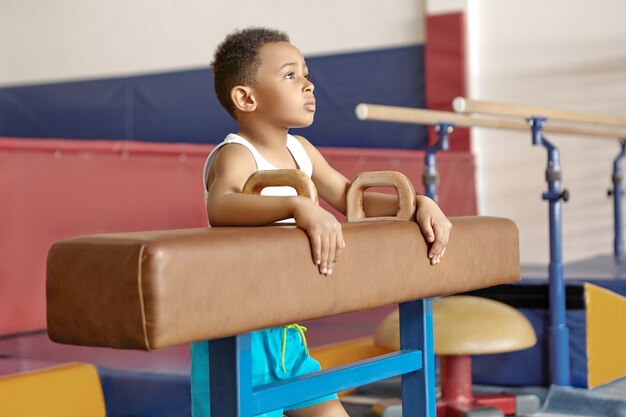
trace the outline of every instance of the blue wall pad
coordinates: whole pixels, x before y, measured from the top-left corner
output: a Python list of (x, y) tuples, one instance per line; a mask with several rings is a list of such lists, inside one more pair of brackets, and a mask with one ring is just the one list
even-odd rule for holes
[(98, 367), (99, 374), (102, 386), (106, 408), (106, 417), (191, 417), (191, 392), (189, 375), (184, 375), (123, 371), (102, 367)]
[[(536, 333), (537, 343), (534, 347), (516, 352), (486, 355), (476, 355), (472, 357), (473, 382), (479, 384), (523, 386), (550, 386), (549, 357), (549, 301), (547, 281), (538, 279), (524, 279), (519, 284), (503, 285), (467, 293), (496, 300), (517, 308), (531, 323)], [(572, 386), (587, 387), (587, 329), (583, 281), (567, 279), (566, 284), (566, 318), (570, 333), (570, 369)], [(611, 279), (585, 280), (621, 295), (626, 295), (626, 281)]]
[[(213, 90), (212, 72), (207, 68), (185, 71), (129, 77), (40, 85), (21, 86), (0, 88), (0, 136), (83, 139), (118, 139), (159, 142), (219, 143), (227, 133), (236, 130), (236, 124), (219, 104)], [(424, 107), (424, 47), (419, 45), (407, 47), (307, 58), (317, 100), (316, 120), (311, 127), (292, 131), (305, 137), (318, 146), (415, 149), (423, 149), (427, 142), (426, 127), (415, 125), (357, 121), (353, 108), (361, 102), (413, 107)]]

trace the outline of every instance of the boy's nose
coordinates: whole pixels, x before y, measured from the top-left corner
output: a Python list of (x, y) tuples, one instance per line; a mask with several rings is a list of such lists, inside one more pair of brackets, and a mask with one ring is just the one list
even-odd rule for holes
[(314, 85), (311, 81), (307, 79), (304, 89), (305, 92), (313, 92), (314, 90)]

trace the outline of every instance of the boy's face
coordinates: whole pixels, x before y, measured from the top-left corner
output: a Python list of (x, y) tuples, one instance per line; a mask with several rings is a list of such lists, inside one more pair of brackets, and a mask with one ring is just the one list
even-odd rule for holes
[(281, 127), (287, 128), (308, 126), (312, 124), (315, 112), (315, 99), (313, 93), (314, 87), (308, 78), (309, 74), (303, 55), (296, 47), (286, 42), (275, 42), (264, 45), (259, 52), (259, 57), (261, 62), (256, 75), (256, 83), (252, 90), (258, 103), (255, 113), (269, 122)]

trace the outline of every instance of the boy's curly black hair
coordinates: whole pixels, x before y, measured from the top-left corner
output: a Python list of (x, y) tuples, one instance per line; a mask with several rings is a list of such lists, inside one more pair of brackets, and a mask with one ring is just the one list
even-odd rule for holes
[(277, 30), (259, 27), (252, 27), (235, 31), (228, 35), (216, 49), (211, 67), (214, 78), (214, 86), (218, 99), (224, 108), (235, 118), (234, 107), (230, 97), (230, 92), (236, 85), (245, 85), (254, 86), (256, 73), (260, 64), (258, 56), (260, 48), (266, 44), (276, 42), (290, 42), (287, 34)]

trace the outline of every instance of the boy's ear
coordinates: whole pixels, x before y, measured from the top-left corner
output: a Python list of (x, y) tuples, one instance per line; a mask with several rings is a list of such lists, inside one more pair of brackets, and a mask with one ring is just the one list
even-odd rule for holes
[(244, 112), (251, 112), (255, 110), (257, 105), (256, 100), (252, 92), (252, 88), (247, 86), (235, 86), (231, 91), (231, 99), (235, 107), (235, 109)]

